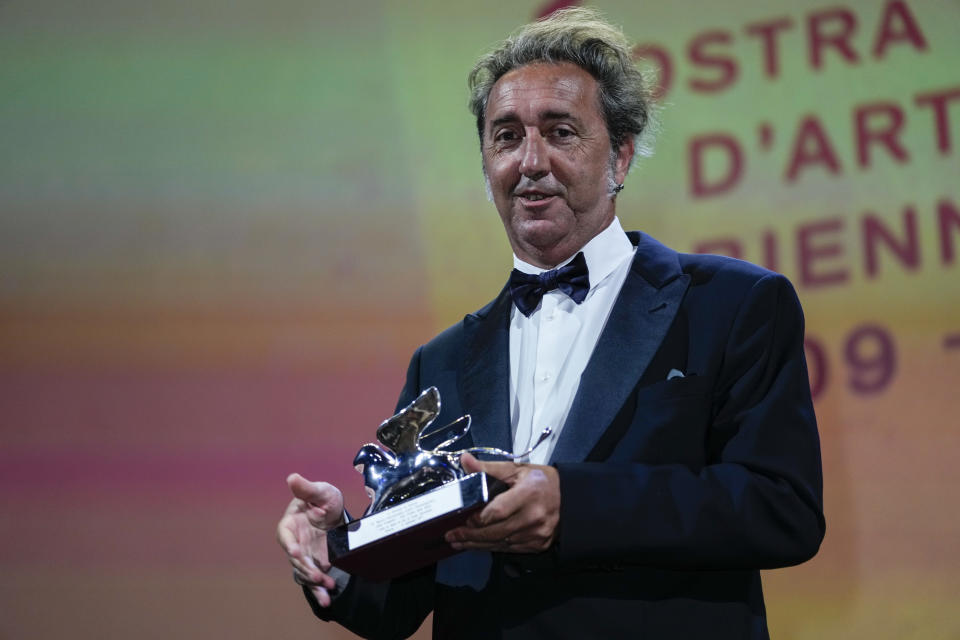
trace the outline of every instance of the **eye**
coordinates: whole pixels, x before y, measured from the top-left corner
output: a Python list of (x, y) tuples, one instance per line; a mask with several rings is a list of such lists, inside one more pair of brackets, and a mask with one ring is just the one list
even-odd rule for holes
[(551, 132), (552, 136), (557, 139), (563, 140), (571, 138), (575, 136), (575, 132), (573, 130), (566, 127), (555, 127)]
[(517, 132), (511, 129), (502, 129), (494, 134), (494, 141), (498, 143), (503, 144), (514, 142), (520, 138)]

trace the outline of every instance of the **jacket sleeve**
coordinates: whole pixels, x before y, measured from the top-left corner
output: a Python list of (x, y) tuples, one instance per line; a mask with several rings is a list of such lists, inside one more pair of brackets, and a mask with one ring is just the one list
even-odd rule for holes
[[(435, 564), (387, 582), (371, 582), (351, 575), (344, 591), (333, 596), (330, 608), (321, 607), (305, 587), (304, 592), (315, 616), (327, 621), (335, 621), (359, 636), (373, 640), (388, 640), (406, 638), (415, 633), (433, 607)], [(419, 366), (422, 347), (415, 352), (408, 369), (406, 383), (398, 401), (398, 410), (414, 399), (419, 391)]]
[[(706, 388), (710, 404), (703, 430), (704, 439), (691, 445), (702, 448), (703, 465), (686, 462), (653, 464), (620, 459), (559, 464), (562, 504), (556, 555), (560, 564), (637, 565), (679, 569), (764, 569), (801, 563), (816, 554), (824, 534), (821, 464), (816, 422), (810, 396), (803, 346), (803, 315), (790, 282), (775, 273), (756, 279), (741, 300), (725, 335), (715, 341), (718, 364)], [(633, 428), (644, 428), (641, 406)]]
[(425, 569), (411, 573), (388, 582), (371, 582), (355, 577), (351, 577), (346, 589), (335, 597), (330, 607), (322, 608), (305, 588), (305, 594), (315, 615), (323, 620), (337, 622), (358, 636), (372, 640), (390, 640), (406, 638), (416, 632), (428, 613), (432, 610), (434, 572), (436, 567), (432, 566)]

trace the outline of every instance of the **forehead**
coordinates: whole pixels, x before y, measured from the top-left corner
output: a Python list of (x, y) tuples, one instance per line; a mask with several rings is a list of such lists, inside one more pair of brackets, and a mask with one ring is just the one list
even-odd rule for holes
[(541, 120), (547, 114), (567, 113), (582, 120), (592, 120), (601, 118), (597, 95), (597, 83), (589, 73), (576, 65), (564, 62), (559, 64), (549, 63), (534, 63), (512, 70), (500, 78), (491, 89), (487, 103), (486, 118), (488, 125), (502, 118), (518, 119), (525, 122)]

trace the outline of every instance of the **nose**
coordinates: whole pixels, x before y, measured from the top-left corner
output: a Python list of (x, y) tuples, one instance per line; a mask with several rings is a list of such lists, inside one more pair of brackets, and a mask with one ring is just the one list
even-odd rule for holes
[(532, 180), (538, 180), (550, 172), (549, 158), (545, 140), (540, 134), (539, 130), (534, 129), (528, 131), (524, 137), (520, 167), (520, 173)]

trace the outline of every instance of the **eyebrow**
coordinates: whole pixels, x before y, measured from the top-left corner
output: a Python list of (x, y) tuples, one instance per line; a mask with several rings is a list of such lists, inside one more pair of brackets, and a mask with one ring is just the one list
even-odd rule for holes
[[(581, 123), (580, 119), (565, 111), (554, 111), (548, 110), (540, 113), (538, 118), (542, 121), (569, 120), (579, 126)], [(490, 127), (494, 128), (500, 125), (519, 121), (517, 114), (513, 112), (510, 112), (490, 122)]]

